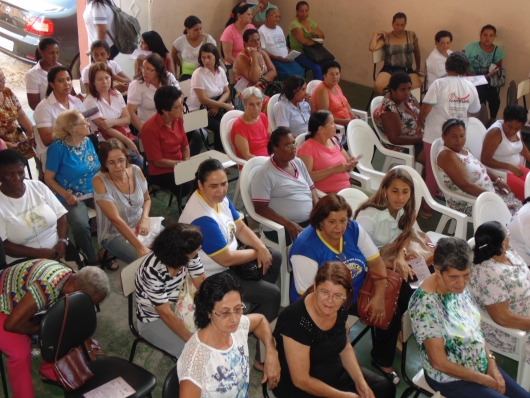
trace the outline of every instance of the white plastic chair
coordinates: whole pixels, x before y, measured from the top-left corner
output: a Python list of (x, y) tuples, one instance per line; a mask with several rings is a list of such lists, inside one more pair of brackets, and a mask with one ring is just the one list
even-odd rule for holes
[[(453, 197), (459, 200), (467, 202), (471, 207), (476, 203), (476, 198), (466, 195), (461, 194), (457, 192), (449, 190), (443, 181), (438, 171), (437, 162), (438, 153), (439, 154), (443, 147), (443, 142), (441, 138), (437, 138), (433, 143), (431, 147), (430, 157), (433, 173), (439, 189), (446, 197), (448, 196)], [(439, 230), (440, 226), (445, 224), (449, 219), (443, 215), (440, 220), (437, 232), (441, 232)], [(473, 222), (472, 217), (467, 216), (467, 222)]]
[(394, 157), (400, 159), (408, 166), (413, 167), (414, 161), (412, 156), (407, 154), (401, 153), (384, 148), (371, 128), (366, 122), (358, 119), (352, 121), (348, 124), (347, 133), (347, 139), (349, 152), (352, 157), (358, 157), (361, 153), (363, 156), (359, 161), (357, 168), (362, 176), (370, 178), (370, 184), (368, 189), (375, 192), (378, 188), (387, 170), (377, 171), (372, 166), (372, 160), (374, 152), (374, 147), (378, 149), (384, 156)]
[[(289, 297), (290, 273), (288, 262), (288, 248), (286, 247), (285, 236), (286, 232), (284, 226), (262, 216), (255, 212), (251, 192), (251, 182), (255, 174), (261, 166), (270, 159), (267, 157), (254, 157), (245, 164), (242, 170), (239, 178), (241, 190), (241, 197), (245, 208), (250, 217), (260, 224), (260, 232), (261, 240), (267, 245), (279, 250), (282, 255), (282, 261), (280, 274), (281, 280), (281, 306), (285, 307), (290, 304)], [(272, 241), (266, 238), (261, 226), (265, 226), (277, 232), (278, 236), (278, 243)]]
[(307, 132), (299, 135), (295, 138), (295, 145), (297, 149), (306, 141)]
[(280, 95), (281, 94), (276, 94), (270, 98), (268, 103), (267, 106), (267, 114), (270, 126), (271, 126), (272, 131), (273, 131), (277, 128), (274, 116), (274, 106), (278, 103)]
[[(232, 142), (231, 137), (231, 132), (234, 122), (244, 113), (239, 110), (233, 110), (226, 113), (222, 118), (220, 128), (220, 135), (223, 148), (227, 156), (233, 161), (240, 166), (245, 166), (246, 160), (238, 157), (235, 152), (235, 148)], [(238, 178), (237, 184), (235, 190), (233, 198), (233, 203), (235, 207), (239, 198), (240, 190), (240, 178)]]
[(354, 213), (360, 205), (366, 201), (368, 197), (365, 193), (358, 189), (352, 188), (347, 188), (338, 192), (338, 195), (343, 196), (352, 209)]
[(320, 80), (315, 80), (317, 79), (310, 81), (307, 85), (306, 89), (306, 93), (311, 95), (312, 97), (316, 88), (322, 81)]
[(500, 196), (493, 192), (484, 192), (478, 196), (472, 212), (474, 231), (476, 231), (479, 226), (488, 221), (499, 221), (504, 227), (510, 222), (512, 215), (504, 202)]
[(525, 181), (524, 190), (524, 194), (525, 198), (528, 198), (530, 195), (530, 173), (529, 173), (526, 178)]
[(189, 95), (191, 91), (191, 78), (190, 80), (186, 80), (182, 82), (179, 82), (180, 89), (185, 99), (186, 98), (189, 96)]

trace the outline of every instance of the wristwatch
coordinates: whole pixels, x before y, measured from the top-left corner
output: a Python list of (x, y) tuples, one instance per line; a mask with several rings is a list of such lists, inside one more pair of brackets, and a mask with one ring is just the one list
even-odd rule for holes
[(492, 359), (496, 361), (496, 360), (495, 356), (490, 353), (488, 355), (487, 353), (487, 358), (490, 359)]
[(68, 238), (59, 238), (58, 241), (60, 242), (64, 242), (66, 246), (67, 244), (68, 246), (69, 240)]

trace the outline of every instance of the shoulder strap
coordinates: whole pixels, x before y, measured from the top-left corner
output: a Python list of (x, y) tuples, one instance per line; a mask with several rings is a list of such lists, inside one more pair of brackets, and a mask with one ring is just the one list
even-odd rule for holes
[(490, 62), (495, 63), (495, 57), (496, 51), (498, 47), (496, 44), (494, 50), (492, 60), (492, 61)]
[(61, 344), (64, 330), (66, 322), (68, 310), (68, 308), (69, 294), (65, 294), (65, 310), (60, 335), (57, 346), (55, 357), (55, 361), (56, 363), (58, 359), (58, 355), (60, 348)]

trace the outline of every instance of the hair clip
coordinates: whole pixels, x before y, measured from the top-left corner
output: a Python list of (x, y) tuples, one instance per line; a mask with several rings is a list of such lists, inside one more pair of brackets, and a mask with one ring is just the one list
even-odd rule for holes
[(489, 244), (487, 243), (483, 245), (478, 248), (481, 249), (487, 246)]
[(230, 18), (234, 18), (234, 14), (232, 13), (230, 13)]

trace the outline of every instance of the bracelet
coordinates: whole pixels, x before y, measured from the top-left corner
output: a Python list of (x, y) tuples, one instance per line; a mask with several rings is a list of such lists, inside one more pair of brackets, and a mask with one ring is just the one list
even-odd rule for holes
[(68, 246), (69, 240), (68, 238), (59, 238), (58, 241), (60, 242), (64, 242), (66, 246), (67, 244)]
[(499, 177), (492, 183), (495, 185), (497, 185), (499, 181), (503, 181), (501, 182), (505, 181), (500, 177)]
[(487, 358), (490, 359), (494, 359), (492, 360), (496, 361), (496, 357), (494, 356), (490, 353), (488, 355), (487, 353)]

